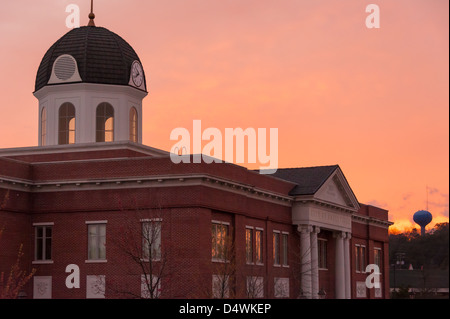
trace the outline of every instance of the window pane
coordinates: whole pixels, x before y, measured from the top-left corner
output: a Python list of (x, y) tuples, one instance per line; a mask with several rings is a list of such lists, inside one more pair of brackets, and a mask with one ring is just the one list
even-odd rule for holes
[(262, 231), (258, 230), (256, 232), (256, 262), (259, 263), (263, 263), (263, 252), (262, 235)]
[[(75, 107), (70, 103), (64, 103), (59, 110), (59, 132), (58, 143), (61, 145), (67, 144), (71, 144), (75, 143)], [(69, 132), (73, 132), (72, 134)]]
[(44, 146), (46, 145), (47, 125), (47, 112), (45, 106), (42, 110), (41, 117), (41, 145)]
[(110, 117), (106, 119), (105, 124), (105, 130), (108, 131), (112, 131), (113, 129), (113, 123), (114, 119), (111, 117)]
[(110, 142), (114, 141), (114, 108), (110, 104), (106, 103), (102, 103), (97, 107), (96, 118), (96, 142)]
[(138, 118), (136, 109), (133, 107), (130, 111), (130, 124), (129, 122), (130, 128), (130, 141), (135, 142), (137, 142), (138, 130)]
[(280, 263), (280, 234), (278, 233), (273, 233), (273, 247), (274, 263), (275, 265), (279, 265)]
[(213, 224), (212, 229), (212, 257), (216, 259), (218, 259), (225, 260), (227, 257), (226, 252), (227, 246), (226, 248), (227, 243), (228, 231), (228, 225)]
[(106, 225), (88, 225), (88, 259), (106, 259)]
[(359, 253), (359, 247), (357, 246), (355, 246), (355, 267), (356, 271), (360, 271), (360, 267), (359, 262), (360, 258)]
[(52, 258), (52, 240), (51, 238), (47, 238), (45, 242), (46, 243), (45, 248), (45, 260), (51, 260)]
[(361, 271), (364, 272), (365, 272), (366, 265), (365, 260), (366, 259), (365, 254), (366, 256), (365, 251), (365, 247), (361, 247)]
[(35, 246), (36, 244), (35, 251), (35, 260), (42, 260), (43, 258), (43, 228), (41, 227), (37, 227), (36, 230), (36, 235)]
[(253, 261), (253, 249), (252, 251), (253, 245), (253, 230), (251, 229), (246, 229), (246, 259), (247, 263), (252, 263)]
[(283, 265), (287, 266), (288, 264), (288, 236), (287, 234), (283, 234), (282, 237), (282, 245), (283, 261)]
[(217, 247), (216, 243), (217, 239), (217, 226), (216, 224), (212, 224), (211, 232), (212, 234), (212, 258), (217, 258)]

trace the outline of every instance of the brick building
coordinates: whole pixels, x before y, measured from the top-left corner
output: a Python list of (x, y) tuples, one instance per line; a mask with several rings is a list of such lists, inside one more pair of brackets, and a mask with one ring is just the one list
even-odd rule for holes
[[(0, 149), (0, 225), (4, 230), (1, 240), (0, 272), (8, 272), (22, 243), (24, 268), (37, 270), (24, 292), (30, 298), (138, 298), (142, 297), (179, 298), (385, 298), (389, 297), (388, 244), (388, 211), (359, 203), (339, 166), (281, 169), (272, 175), (264, 175), (233, 164), (173, 164), (169, 153), (142, 144), (142, 102), (147, 94), (145, 74), (138, 56), (126, 41), (105, 28), (96, 27), (92, 18), (89, 26), (72, 30), (55, 43), (46, 53), (38, 70), (34, 95), (39, 99), (39, 147)], [(366, 288), (367, 264), (377, 264), (380, 270), (381, 289)]]

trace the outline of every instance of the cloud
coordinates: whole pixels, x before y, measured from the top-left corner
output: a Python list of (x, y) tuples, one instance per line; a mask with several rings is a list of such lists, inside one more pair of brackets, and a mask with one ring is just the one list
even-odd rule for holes
[(370, 205), (385, 209), (387, 209), (389, 205), (385, 202), (384, 202), (374, 199), (375, 200), (371, 200), (366, 203), (369, 205)]
[(403, 194), (403, 201), (406, 201), (410, 199), (414, 194), (411, 192), (407, 192), (409, 193)]

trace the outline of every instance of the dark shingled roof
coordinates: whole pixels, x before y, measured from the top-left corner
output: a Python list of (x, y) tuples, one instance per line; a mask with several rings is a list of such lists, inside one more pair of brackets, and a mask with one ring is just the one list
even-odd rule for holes
[(121, 85), (128, 85), (132, 63), (136, 60), (141, 61), (134, 50), (123, 38), (103, 27), (86, 26), (74, 29), (70, 31), (57, 41), (47, 52), (43, 58), (38, 70), (35, 85), (35, 92), (47, 85), (51, 75), (54, 62), (60, 55), (67, 54), (72, 56), (77, 60), (78, 67), (82, 82), (91, 83)]
[(338, 164), (333, 166), (312, 167), (306, 168), (296, 168), (278, 169), (276, 173), (272, 175), (272, 176), (298, 184), (291, 191), (289, 195), (293, 196), (298, 195), (312, 195), (316, 193), (319, 189), (331, 175), (335, 170), (339, 168)]

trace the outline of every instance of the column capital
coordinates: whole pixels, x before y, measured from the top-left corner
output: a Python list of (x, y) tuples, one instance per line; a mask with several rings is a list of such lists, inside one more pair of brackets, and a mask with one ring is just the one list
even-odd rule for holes
[(321, 230), (319, 226), (313, 226), (313, 232), (317, 234), (319, 234)]
[(352, 234), (349, 232), (347, 232), (346, 235), (346, 239), (350, 240), (352, 238)]
[(311, 233), (313, 230), (313, 226), (309, 225), (298, 225), (297, 229), (299, 233)]
[(345, 237), (346, 233), (342, 231), (337, 231), (333, 232), (333, 238), (338, 238), (342, 239), (346, 237), (346, 235)]

